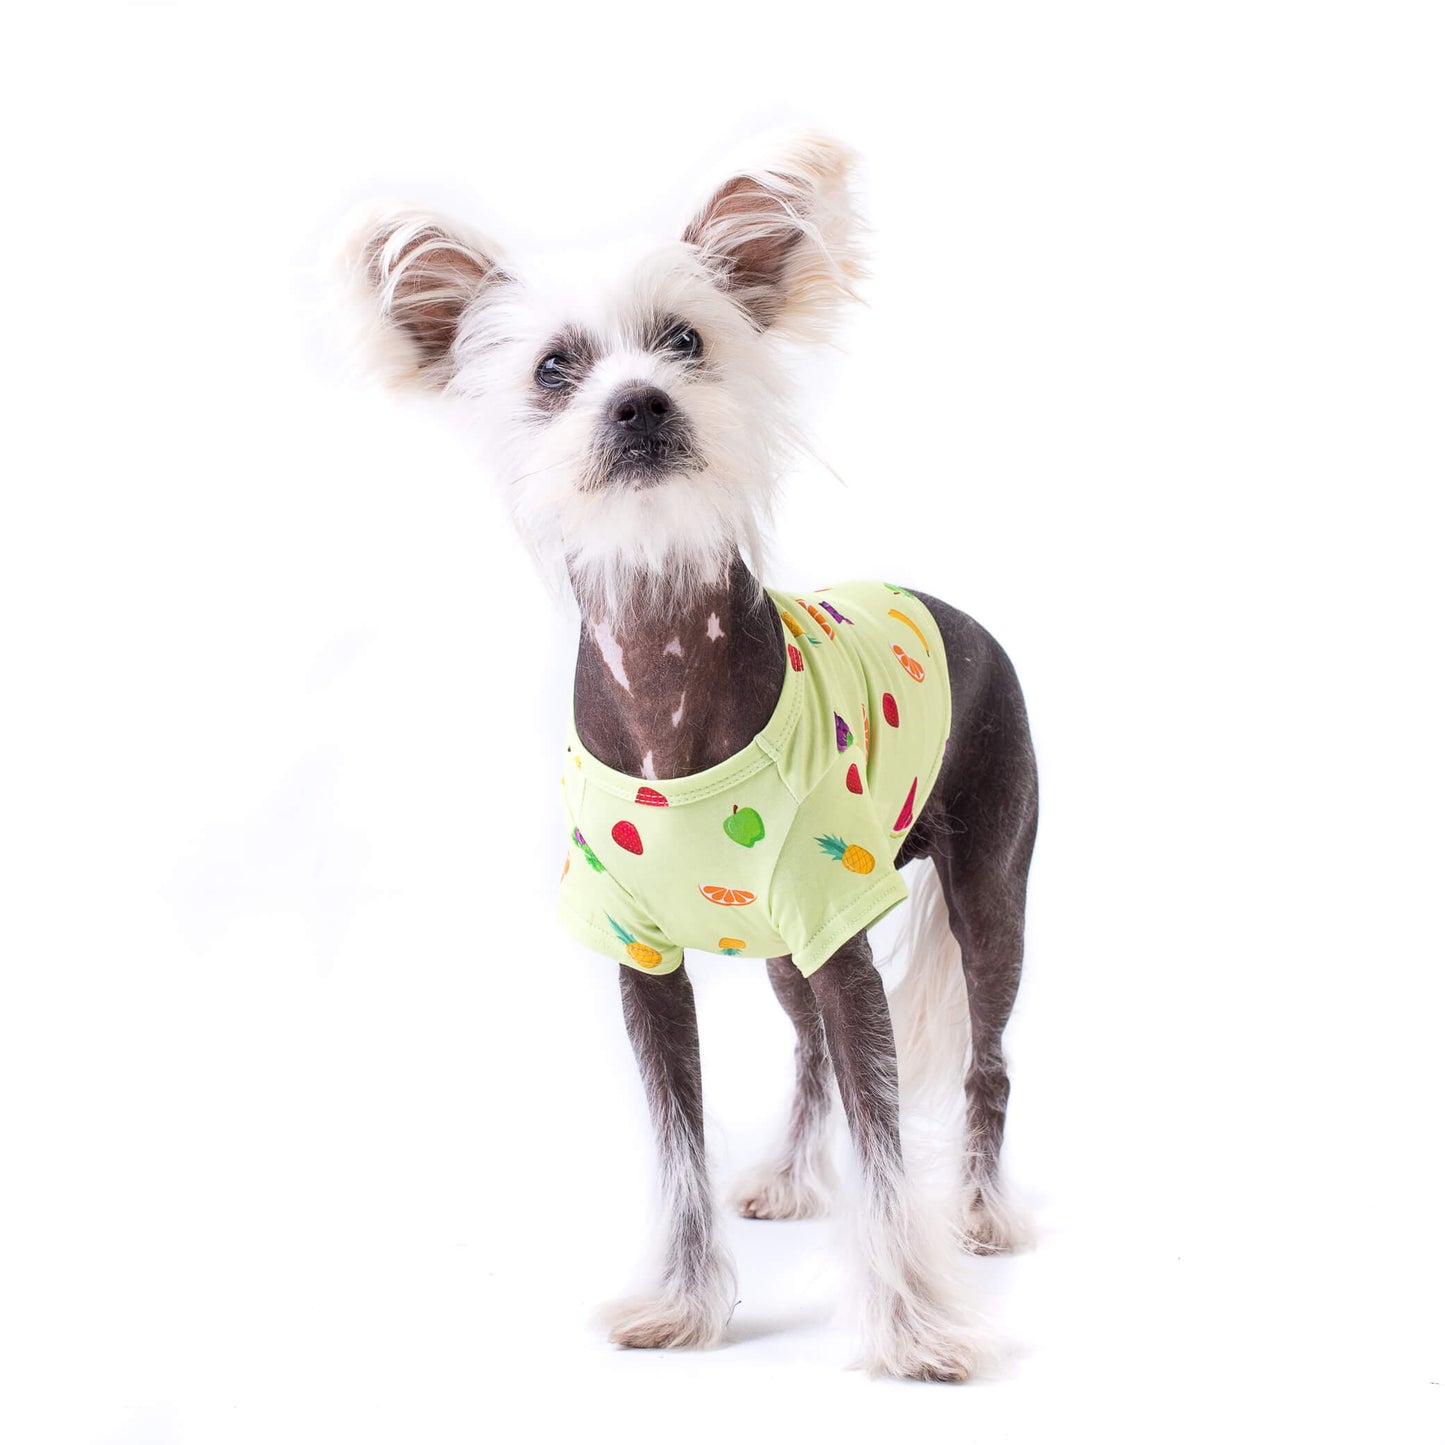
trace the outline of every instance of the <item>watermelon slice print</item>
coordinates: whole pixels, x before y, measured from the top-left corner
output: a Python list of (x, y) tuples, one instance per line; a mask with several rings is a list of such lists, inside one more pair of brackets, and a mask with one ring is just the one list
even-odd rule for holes
[(909, 791), (902, 810), (894, 826), (893, 836), (898, 836), (912, 825), (914, 805), (918, 779), (915, 777)]

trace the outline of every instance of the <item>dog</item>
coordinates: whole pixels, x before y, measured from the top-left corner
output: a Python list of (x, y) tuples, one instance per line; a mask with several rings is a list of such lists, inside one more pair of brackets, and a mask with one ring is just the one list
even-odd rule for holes
[[(758, 581), (770, 506), (798, 436), (791, 416), (789, 360), (830, 337), (863, 275), (853, 153), (830, 138), (802, 135), (725, 174), (670, 241), (621, 256), (515, 259), (482, 234), (423, 209), (383, 204), (350, 226), (343, 265), (365, 325), (359, 342), (373, 369), (394, 384), (455, 397), (472, 409), (525, 540), (563, 573), (578, 603), (580, 630), (564, 786), (568, 831), (562, 917), (574, 935), (619, 963), (623, 1013), (655, 1125), (665, 1203), (666, 1245), (655, 1290), (609, 1308), (610, 1338), (628, 1347), (710, 1346), (722, 1338), (737, 1297), (705, 1162), (697, 1022), (683, 948), (764, 956), (771, 987), (797, 1030), (797, 1086), (780, 1152), (735, 1199), (745, 1217), (784, 1219), (821, 1214), (829, 1201), (825, 1136), (836, 1080), (857, 1158), (855, 1220), (865, 1369), (878, 1375), (960, 1381), (978, 1366), (983, 1338), (959, 1281), (962, 1254), (1021, 1248), (1029, 1231), (998, 1170), (1010, 1083), (1000, 1041), (1020, 983), (1026, 886), (1037, 823), (1037, 774), (1020, 683), (1002, 648), (972, 619), (937, 598), (894, 584), (863, 583), (812, 593), (772, 593)], [(960, 1085), (965, 1128), (956, 1150), (956, 1207), (948, 1220), (905, 1168), (899, 1128), (900, 1064), (905, 1074)], [(909, 891), (896, 869), (915, 859), (913, 959), (890, 1001), (872, 959), (867, 928)]]

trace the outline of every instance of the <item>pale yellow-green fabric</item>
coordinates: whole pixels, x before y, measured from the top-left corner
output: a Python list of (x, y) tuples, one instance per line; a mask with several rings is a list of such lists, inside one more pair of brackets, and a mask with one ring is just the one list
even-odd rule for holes
[(814, 972), (851, 936), (875, 922), (909, 893), (893, 862), (937, 777), (949, 731), (951, 700), (942, 639), (927, 609), (908, 591), (877, 582), (852, 582), (805, 595), (770, 591), (790, 658), (779, 702), (769, 723), (747, 748), (712, 768), (683, 778), (650, 781), (618, 773), (588, 754), (571, 728), (562, 784), (570, 838), (558, 905), (562, 924), (587, 947), (635, 968), (661, 975), (678, 967), (685, 949), (763, 957), (788, 955), (805, 976)]

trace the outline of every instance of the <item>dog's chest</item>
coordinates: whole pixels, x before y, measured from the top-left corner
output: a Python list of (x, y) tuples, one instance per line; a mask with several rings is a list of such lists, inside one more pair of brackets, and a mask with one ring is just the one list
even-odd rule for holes
[(635, 776), (605, 767), (572, 734), (563, 779), (570, 848), (563, 884), (563, 914), (586, 914), (592, 946), (633, 959), (683, 948), (761, 956), (807, 953), (823, 921), (853, 915), (871, 897), (884, 911), (902, 896), (893, 863), (937, 775), (949, 726), (950, 694), (941, 637), (926, 609), (909, 593), (878, 583), (852, 583), (812, 594), (771, 593), (785, 639), (788, 667), (778, 704), (767, 724), (746, 746), (718, 765), (684, 777)]

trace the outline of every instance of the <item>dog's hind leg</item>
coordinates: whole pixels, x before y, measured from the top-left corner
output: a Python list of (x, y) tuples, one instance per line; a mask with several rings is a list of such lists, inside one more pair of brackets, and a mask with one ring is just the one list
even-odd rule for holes
[(1013, 1199), (999, 1170), (1010, 1084), (1001, 1039), (1017, 996), (1023, 957), (1024, 893), (1033, 828), (1030, 824), (1021, 855), (980, 866), (946, 853), (937, 863), (951, 925), (962, 954), (971, 1038), (965, 1085), (967, 1101), (962, 1228), (968, 1248), (978, 1253), (1008, 1252), (1028, 1247), (1033, 1238), (1026, 1215)]
[(712, 1345), (719, 1340), (736, 1301), (734, 1267), (717, 1235), (715, 1213), (705, 1160), (699, 1041), (692, 986), (682, 966), (667, 975), (650, 977), (623, 965), (621, 987), (625, 1021), (643, 1081), (658, 1145), (666, 1232), (660, 1286), (654, 1293), (610, 1305), (602, 1312), (613, 1342), (636, 1348)]
[[(924, 598), (945, 639), (953, 704), (952, 730), (939, 778), (904, 854), (933, 857), (949, 927), (961, 950), (971, 1048), (965, 1078), (967, 1135), (961, 1227), (971, 1250), (986, 1252), (1023, 1248), (1031, 1234), (1023, 1215), (1010, 1201), (998, 1167), (1010, 1087), (1001, 1040), (1016, 998), (1022, 965), (1025, 898), (1038, 818), (1038, 780), (1024, 701), (1015, 671), (999, 644), (969, 616), (935, 599)], [(944, 1078), (950, 1048), (961, 1063), (965, 1041), (952, 1042), (934, 1031), (927, 1058)], [(934, 962), (943, 961), (943, 952), (934, 948)]]
[(897, 1065), (887, 1001), (866, 935), (859, 933), (808, 979), (821, 1010), (826, 1039), (858, 1158), (860, 1179), (856, 1226), (863, 1273), (864, 1367), (872, 1373), (922, 1379), (960, 1381), (971, 1375), (980, 1352), (980, 1339), (964, 1322), (958, 1266), (962, 1258), (944, 1221), (905, 1177), (900, 1140)]
[(796, 1084), (786, 1135), (774, 1160), (749, 1177), (733, 1196), (741, 1215), (754, 1218), (787, 1219), (815, 1217), (826, 1212), (832, 1181), (827, 1155), (828, 1122), (832, 1106), (832, 1077), (820, 1008), (811, 988), (788, 956), (768, 960), (768, 974), (773, 990), (796, 1029)]

